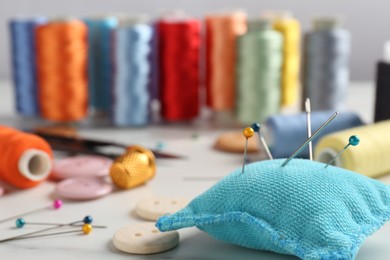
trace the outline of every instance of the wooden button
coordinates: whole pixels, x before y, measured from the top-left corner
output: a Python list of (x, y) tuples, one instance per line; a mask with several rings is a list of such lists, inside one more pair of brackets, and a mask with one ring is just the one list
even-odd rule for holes
[(155, 221), (160, 217), (168, 213), (172, 214), (180, 210), (186, 206), (190, 202), (186, 199), (182, 198), (157, 197), (152, 197), (140, 201), (137, 205), (135, 209), (136, 214), (140, 217), (146, 220), (150, 220)]

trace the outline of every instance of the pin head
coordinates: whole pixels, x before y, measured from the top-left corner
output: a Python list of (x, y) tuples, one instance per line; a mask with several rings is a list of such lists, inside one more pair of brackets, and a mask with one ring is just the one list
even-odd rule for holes
[(17, 228), (23, 228), (26, 223), (24, 219), (22, 218), (18, 218), (20, 219), (17, 219), (15, 223)]
[(350, 145), (355, 146), (359, 144), (360, 140), (360, 138), (358, 136), (354, 135), (350, 137), (349, 140), (349, 144), (352, 144)]
[(63, 201), (59, 199), (55, 199), (57, 200), (54, 200), (53, 204), (53, 208), (56, 209), (60, 209), (62, 207), (63, 203)]
[(253, 136), (254, 134), (254, 129), (251, 127), (247, 127), (243, 130), (243, 134), (247, 139)]
[(254, 132), (258, 133), (260, 130), (260, 124), (258, 123), (253, 123), (251, 126), (251, 127), (254, 131)]
[(86, 224), (91, 224), (93, 222), (93, 218), (90, 216), (88, 215), (84, 217), (83, 222)]
[(84, 224), (82, 228), (83, 233), (87, 235), (88, 234), (91, 232), (92, 232), (93, 228), (92, 225), (88, 224)]

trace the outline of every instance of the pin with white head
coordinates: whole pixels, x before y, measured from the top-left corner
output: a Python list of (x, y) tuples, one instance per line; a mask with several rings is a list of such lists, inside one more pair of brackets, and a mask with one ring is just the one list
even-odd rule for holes
[[(312, 137), (311, 136), (311, 105), (310, 100), (308, 97), (305, 102), (306, 117), (307, 129), (308, 138)], [(308, 145), (309, 147), (309, 158), (312, 162), (313, 158), (313, 153), (312, 146), (312, 142), (310, 141)]]
[(246, 161), (247, 159), (247, 155), (248, 139), (250, 138), (254, 135), (254, 131), (253, 128), (249, 127), (247, 127), (243, 130), (243, 134), (246, 139), (244, 153), (244, 159), (242, 169), (242, 173), (244, 173)]
[[(262, 145), (267, 154), (268, 158), (271, 160), (273, 160), (273, 157), (265, 140), (261, 132), (261, 127), (259, 123), (253, 123), (251, 127), (257, 134)], [(260, 149), (261, 151), (261, 148)]]
[(281, 166), (283, 167), (286, 165), (294, 158), (315, 138), (328, 126), (330, 122), (331, 122), (338, 116), (338, 112), (335, 112), (321, 127), (314, 132), (312, 136), (305, 141), (289, 158), (285, 160)]
[(360, 138), (358, 136), (354, 135), (352, 136), (350, 136), (348, 144), (333, 158), (326, 164), (325, 168), (326, 168), (331, 164), (339, 157), (340, 157), (345, 150), (351, 145), (353, 146), (357, 146), (359, 143), (360, 142)]

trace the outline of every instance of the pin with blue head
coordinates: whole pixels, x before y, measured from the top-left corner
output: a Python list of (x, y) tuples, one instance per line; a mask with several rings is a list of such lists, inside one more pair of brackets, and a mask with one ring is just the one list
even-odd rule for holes
[(356, 135), (352, 135), (354, 136), (350, 136), (348, 144), (333, 158), (326, 164), (325, 168), (326, 168), (331, 164), (339, 157), (340, 157), (345, 150), (350, 146), (357, 146), (359, 144), (360, 140), (358, 136)]
[(244, 173), (246, 161), (247, 161), (247, 155), (248, 139), (251, 138), (254, 134), (254, 129), (250, 127), (246, 127), (243, 131), (243, 134), (246, 139), (244, 153), (244, 159), (242, 169), (242, 173)]
[[(263, 147), (266, 152), (269, 159), (272, 160), (273, 160), (273, 157), (265, 140), (261, 132), (261, 127), (259, 123), (253, 123), (251, 127), (257, 134), (260, 141)], [(260, 149), (261, 151), (261, 146)]]

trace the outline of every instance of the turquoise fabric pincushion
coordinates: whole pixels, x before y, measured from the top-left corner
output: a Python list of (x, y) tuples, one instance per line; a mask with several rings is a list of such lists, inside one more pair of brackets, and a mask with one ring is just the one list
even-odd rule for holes
[(220, 240), (250, 248), (297, 256), (304, 259), (354, 259), (363, 241), (371, 234), (380, 228), (390, 217), (390, 188), (382, 183), (353, 172), (332, 166), (324, 168), (325, 164), (308, 160), (294, 159), (287, 166), (281, 167), (283, 160), (272, 160), (253, 163), (246, 166), (245, 172), (241, 174), (241, 168), (227, 176), (208, 190), (190, 202), (186, 208), (172, 215), (162, 216), (155, 225), (162, 231), (166, 231), (195, 226)]

